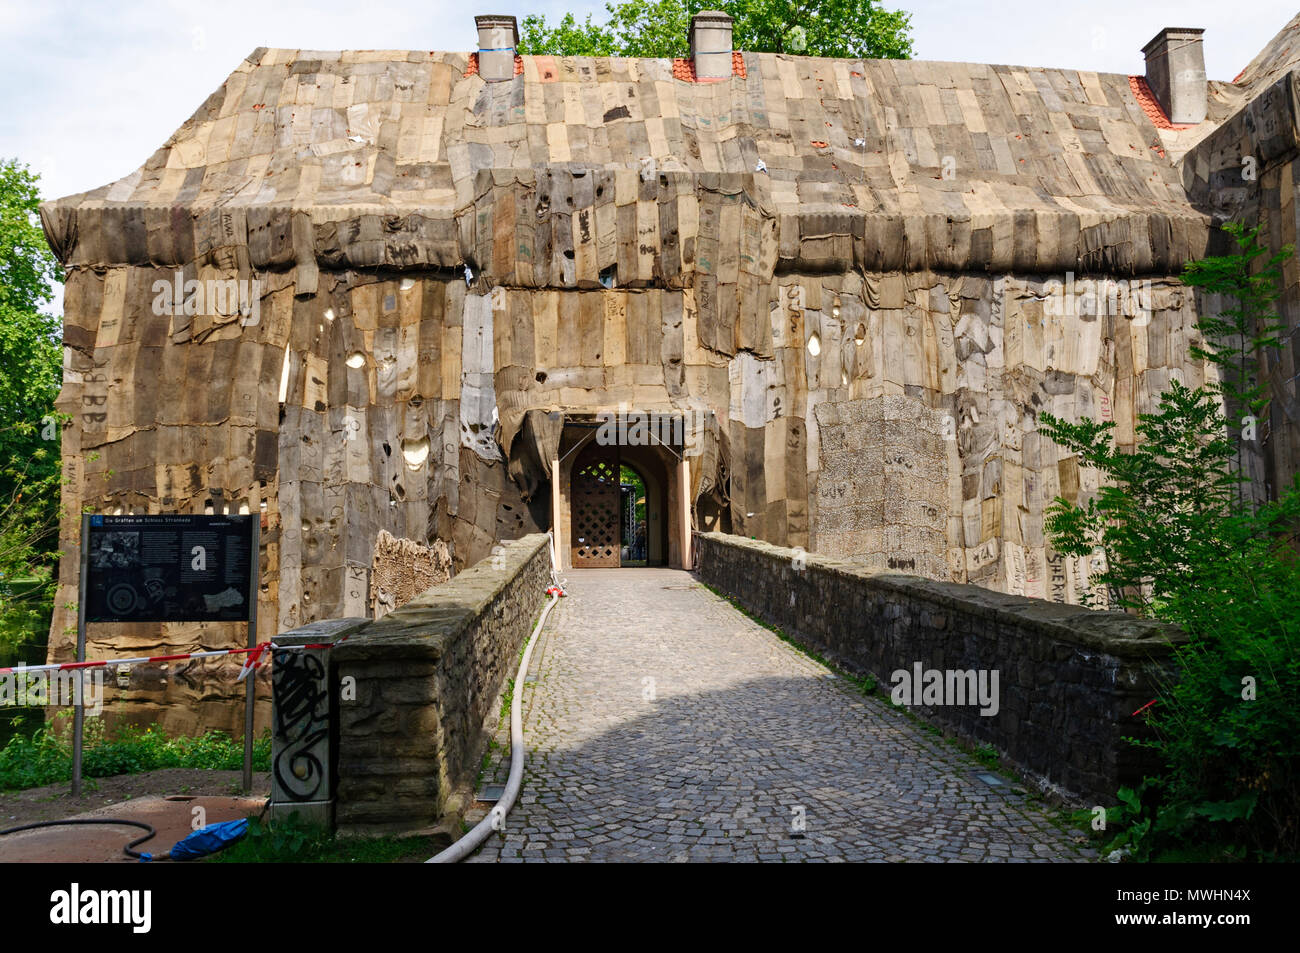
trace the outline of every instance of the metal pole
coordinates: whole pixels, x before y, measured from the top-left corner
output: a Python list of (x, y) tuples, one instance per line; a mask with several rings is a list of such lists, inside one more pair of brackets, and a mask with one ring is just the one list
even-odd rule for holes
[(682, 569), (689, 571), (693, 568), (691, 506), (691, 480), (689, 459), (683, 455), (680, 459), (678, 468), (679, 474), (680, 498), (681, 543)]
[[(90, 521), (90, 514), (83, 513), (81, 523), (78, 613), (76, 655), (75, 660), (79, 662), (85, 661), (86, 638), (86, 627), (88, 556), (88, 540)], [(84, 714), (84, 691), (76, 691), (74, 697), (73, 753), (71, 795), (79, 798), (81, 790)], [(79, 687), (84, 676), (84, 670), (77, 670)]]
[[(247, 643), (249, 648), (257, 646), (257, 613), (260, 584), (260, 516), (252, 513), (252, 538), (250, 571), (249, 615)], [(255, 691), (255, 671), (250, 671), (246, 679), (246, 697), (243, 774), (243, 791), (251, 794), (252, 784)]]
[(557, 566), (563, 565), (559, 555), (562, 551), (562, 500), (561, 471), (560, 460), (554, 458), (550, 463), (552, 478), (552, 546)]

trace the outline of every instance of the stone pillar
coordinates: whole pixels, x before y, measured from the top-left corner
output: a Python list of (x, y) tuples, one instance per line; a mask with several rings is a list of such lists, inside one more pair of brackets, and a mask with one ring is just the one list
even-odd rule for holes
[(366, 618), (346, 618), (318, 622), (275, 636), (276, 649), (272, 653), (272, 791), (270, 809), (271, 817), (287, 817), (296, 812), (304, 822), (333, 826), (333, 817), (339, 690), (331, 684), (329, 648), (291, 649), (287, 646), (328, 645), (370, 624)]

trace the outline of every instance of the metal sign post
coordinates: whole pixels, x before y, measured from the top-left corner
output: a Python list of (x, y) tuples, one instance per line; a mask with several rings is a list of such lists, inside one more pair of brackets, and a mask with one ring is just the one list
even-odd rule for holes
[[(75, 661), (79, 663), (85, 661), (87, 606), (87, 572), (88, 566), (90, 514), (82, 514), (80, 545), (80, 565), (76, 654)], [(81, 793), (82, 756), (84, 717), (84, 690), (74, 694), (73, 757), (71, 795), (78, 798)], [(78, 670), (78, 685), (85, 674), (82, 670)]]
[[(249, 615), (247, 641), (247, 647), (254, 648), (257, 644), (257, 611), (260, 577), (260, 519), (256, 519), (252, 525), (249, 583)], [(254, 732), (255, 686), (255, 670), (250, 670), (246, 678), (244, 755), (243, 772), (243, 791), (248, 794), (252, 789), (252, 775)]]

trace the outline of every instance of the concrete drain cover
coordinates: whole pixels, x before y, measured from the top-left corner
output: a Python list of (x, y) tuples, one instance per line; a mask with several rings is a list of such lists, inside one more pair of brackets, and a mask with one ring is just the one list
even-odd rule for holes
[(976, 773), (974, 776), (991, 786), (1004, 786), (1005, 782), (997, 776), (990, 773)]
[(491, 784), (493, 785), (486, 785), (482, 788), (477, 796), (477, 800), (482, 802), (495, 803), (501, 800), (505, 789), (505, 785)]

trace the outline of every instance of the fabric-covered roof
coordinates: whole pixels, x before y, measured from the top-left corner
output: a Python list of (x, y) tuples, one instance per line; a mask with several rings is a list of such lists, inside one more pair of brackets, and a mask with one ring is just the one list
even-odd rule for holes
[[(1258, 183), (1268, 169), (1286, 161), (1300, 149), (1300, 130), (1297, 123), (1300, 105), (1300, 14), (1289, 21), (1231, 85), (1237, 96), (1237, 108), (1224, 121), (1206, 130), (1179, 161), (1189, 199), (1220, 221), (1239, 217), (1252, 201), (1258, 200)], [(1253, 175), (1245, 175), (1246, 163), (1253, 163)]]
[(1234, 80), (1233, 84), (1246, 90), (1249, 98), (1262, 91), (1300, 63), (1300, 13), (1286, 24)]
[[(625, 169), (642, 173), (741, 174), (748, 199), (777, 221), (781, 260), (798, 267), (804, 245), (838, 235), (854, 248), (826, 267), (855, 263), (870, 268), (1167, 271), (1205, 250), (1207, 219), (1187, 202), (1177, 171), (1125, 75), (942, 62), (829, 59), (745, 52), (743, 75), (711, 84), (677, 79), (671, 59), (521, 57), (522, 75), (490, 85), (471, 72), (468, 54), (428, 52), (326, 52), (258, 49), (138, 171), (112, 185), (44, 205), (43, 217), (52, 245), (68, 265), (141, 264), (184, 265), (204, 256), (229, 257), (264, 269), (312, 260), (334, 267), (448, 268), (469, 261), (465, 228), (456, 221), (481, 195), (482, 170)], [(618, 205), (638, 199), (619, 192)]]

